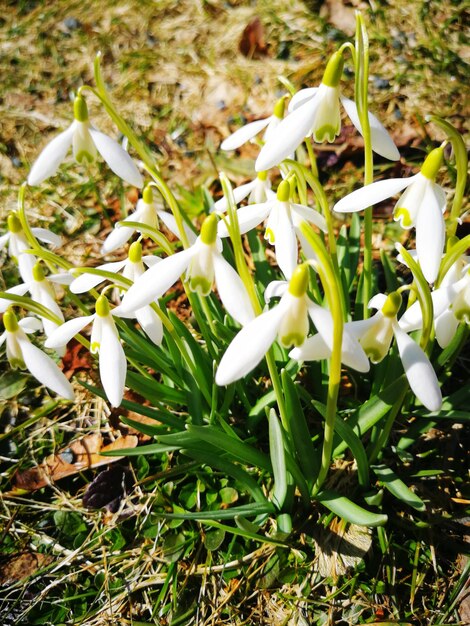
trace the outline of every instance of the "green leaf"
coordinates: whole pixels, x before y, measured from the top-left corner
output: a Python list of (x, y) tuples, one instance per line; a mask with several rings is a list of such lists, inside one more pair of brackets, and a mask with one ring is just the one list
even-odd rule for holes
[(256, 516), (262, 514), (273, 514), (275, 511), (274, 507), (270, 502), (266, 501), (267, 502), (256, 502), (227, 509), (222, 509), (214, 511), (187, 512), (174, 514), (160, 513), (156, 513), (157, 517), (162, 517), (166, 519), (182, 519), (202, 521), (207, 520), (233, 519), (238, 516)]
[(126, 380), (127, 386), (146, 399), (155, 404), (162, 402), (167, 404), (176, 405), (186, 405), (186, 392), (182, 390), (163, 384), (151, 377), (146, 377), (139, 373), (128, 370)]
[(404, 503), (421, 512), (426, 510), (425, 503), (416, 494), (411, 491), (401, 479), (400, 480), (391, 469), (384, 465), (373, 465), (372, 469), (376, 475), (380, 484), (384, 486), (389, 492)]
[(27, 383), (30, 378), (28, 375), (21, 374), (16, 371), (6, 371), (0, 378), (0, 401), (8, 400), (15, 397), (25, 389)]
[(204, 542), (205, 546), (208, 551), (216, 551), (220, 547), (224, 540), (226, 534), (225, 530), (221, 529), (215, 529), (206, 533), (204, 537)]
[(282, 510), (287, 494), (288, 480), (285, 457), (284, 442), (282, 430), (278, 419), (275, 410), (271, 409), (269, 416), (269, 440), (270, 454), (274, 477), (273, 502), (279, 510)]
[(351, 523), (363, 526), (372, 527), (384, 525), (388, 519), (387, 515), (373, 513), (364, 509), (347, 498), (336, 493), (330, 490), (323, 490), (315, 496), (325, 507), (340, 517)]
[[(364, 487), (369, 486), (369, 466), (367, 454), (361, 441), (349, 424), (337, 416), (334, 427), (335, 430), (340, 437), (349, 447), (357, 463), (359, 484)], [(335, 458), (335, 450), (333, 453), (333, 458)]]

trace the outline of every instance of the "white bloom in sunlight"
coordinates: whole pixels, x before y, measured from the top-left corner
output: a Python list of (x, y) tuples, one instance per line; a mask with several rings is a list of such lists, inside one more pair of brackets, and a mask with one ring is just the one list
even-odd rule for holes
[[(267, 301), (272, 297), (281, 296), (280, 302), (270, 310), (257, 317), (243, 328), (232, 341), (220, 362), (215, 378), (217, 385), (227, 385), (243, 377), (256, 367), (277, 337), (283, 347), (295, 346), (294, 355), (306, 342), (306, 337), (309, 331), (309, 317), (313, 321), (321, 338), (318, 348), (325, 354), (318, 358), (327, 358), (328, 349), (332, 349), (333, 333), (333, 324), (331, 314), (311, 301), (306, 295), (308, 283), (308, 264), (297, 266), (289, 283), (278, 281), (269, 285), (265, 295)], [(360, 371), (368, 371), (369, 365), (367, 358), (356, 340), (347, 333), (343, 337), (342, 358), (344, 363)]]
[(439, 269), (445, 242), (445, 224), (443, 216), (446, 206), (446, 198), (444, 190), (434, 181), (442, 163), (443, 155), (443, 147), (433, 149), (427, 157), (419, 173), (407, 179), (400, 178), (378, 181), (355, 191), (342, 199), (333, 207), (333, 211), (341, 213), (360, 211), (398, 193), (406, 188), (396, 204), (394, 211), (394, 219), (400, 222), (401, 226), (406, 229), (416, 227), (416, 248), (419, 261), (423, 274), (428, 282), (433, 283), (437, 276)]
[[(362, 135), (362, 130), (356, 104), (351, 100), (341, 95), (339, 87), (344, 61), (341, 52), (336, 52), (331, 57), (326, 68), (320, 87), (301, 90), (293, 98), (289, 106), (289, 113), (272, 133), (259, 154), (255, 167), (257, 171), (263, 171), (277, 165), (295, 151), (305, 138), (313, 135), (314, 140), (320, 144), (325, 140), (332, 143), (341, 130), (340, 103), (342, 104), (353, 124)], [(400, 155), (393, 141), (383, 126), (374, 115), (368, 113), (371, 134), (372, 148), (376, 153), (390, 160), (398, 160)]]
[[(0, 251), (8, 244), (8, 255), (17, 263), (21, 277), (25, 283), (29, 283), (33, 278), (33, 268), (37, 262), (37, 257), (24, 251), (30, 250), (31, 246), (26, 237), (22, 228), (21, 223), (16, 213), (12, 211), (7, 218), (8, 232), (0, 237)], [(36, 238), (55, 247), (61, 245), (61, 237), (48, 230), (41, 228), (32, 228), (31, 231)]]
[(34, 318), (24, 318), (18, 322), (13, 312), (7, 310), (3, 316), (5, 331), (0, 337), (0, 345), (6, 342), (7, 357), (12, 367), (26, 369), (42, 384), (61, 396), (69, 400), (74, 400), (74, 393), (70, 383), (54, 361), (41, 350), (31, 343), (26, 334), (41, 329), (41, 322)]
[[(102, 253), (107, 254), (123, 246), (131, 237), (138, 228), (124, 225), (127, 222), (137, 222), (145, 226), (158, 230), (159, 228), (159, 221), (160, 219), (169, 231), (179, 238), (179, 231), (174, 216), (169, 212), (159, 208), (155, 202), (152, 187), (148, 185), (144, 189), (141, 200), (139, 198), (135, 211), (115, 226), (104, 242), (102, 248)], [(193, 244), (196, 238), (192, 230), (185, 223), (184, 227), (187, 238)]]
[[(445, 275), (439, 288), (431, 292), (436, 340), (441, 348), (447, 348), (455, 334), (460, 323), (470, 324), (470, 266), (468, 257), (464, 256), (455, 263)], [(422, 328), (422, 313), (419, 301), (415, 301), (406, 311), (399, 321), (400, 326), (406, 333)]]
[[(280, 183), (275, 197), (261, 204), (248, 205), (237, 210), (240, 233), (243, 234), (254, 228), (267, 218), (265, 236), (269, 243), (275, 246), (276, 260), (285, 277), (290, 278), (297, 264), (298, 256), (297, 236), (304, 245), (304, 239), (301, 234), (300, 227), (304, 221), (312, 223), (324, 232), (328, 232), (325, 218), (314, 209), (289, 201), (290, 191), (290, 183), (285, 180)], [(225, 237), (229, 235), (227, 224), (221, 221), (218, 226), (218, 236)]]
[[(258, 204), (263, 203), (275, 197), (276, 194), (271, 190), (271, 182), (267, 177), (267, 172), (259, 172), (256, 178), (248, 183), (242, 185), (233, 189), (233, 194), (235, 202), (237, 205), (246, 198), (248, 199), (248, 204)], [(224, 196), (215, 203), (211, 212), (222, 213), (226, 213), (228, 206), (227, 200)]]
[(160, 297), (185, 273), (191, 290), (205, 296), (209, 294), (215, 281), (220, 298), (225, 308), (232, 317), (242, 325), (250, 321), (254, 315), (253, 309), (248, 295), (242, 281), (236, 272), (221, 254), (221, 242), (217, 235), (217, 218), (214, 214), (207, 217), (202, 226), (200, 235), (192, 246), (187, 249), (168, 257), (139, 277), (125, 295), (119, 309), (123, 316), (133, 312)]
[[(97, 269), (113, 273), (121, 272), (124, 277), (133, 282), (143, 275), (145, 271), (144, 263), (147, 267), (152, 267), (162, 260), (158, 257), (149, 255), (142, 257), (142, 246), (139, 242), (135, 242), (130, 246), (128, 257), (122, 261), (108, 263), (97, 266)], [(122, 313), (119, 306), (112, 310), (112, 316), (123, 317), (131, 317), (136, 319), (149, 338), (157, 345), (161, 344), (163, 337), (163, 328), (161, 319), (150, 304), (136, 310), (132, 315), (126, 315)], [(70, 288), (71, 292), (77, 294), (87, 292), (94, 288), (102, 282), (109, 279), (99, 275), (85, 272), (72, 281)], [(119, 285), (119, 276), (117, 274), (113, 280)], [(158, 302), (154, 303), (158, 306)]]
[(99, 369), (101, 382), (107, 397), (113, 407), (118, 407), (121, 403), (123, 397), (127, 367), (127, 362), (106, 296), (100, 296), (96, 302), (96, 311), (93, 315), (77, 318), (66, 322), (55, 330), (45, 342), (45, 347), (56, 348), (66, 344), (87, 325), (93, 323), (90, 341), (90, 350), (92, 354), (99, 353)]
[(283, 119), (285, 106), (285, 97), (283, 96), (277, 101), (272, 115), (268, 117), (249, 123), (240, 128), (223, 141), (221, 145), (221, 150), (234, 150), (253, 138), (264, 129), (266, 129), (263, 139), (267, 142), (273, 134), (275, 129)]
[(89, 122), (86, 101), (80, 96), (76, 96), (74, 104), (74, 120), (70, 126), (51, 141), (42, 151), (32, 167), (27, 180), (28, 184), (33, 186), (38, 185), (55, 173), (67, 154), (68, 150), (72, 147), (75, 160), (79, 163), (94, 163), (99, 152), (112, 171), (126, 182), (139, 188), (143, 186), (142, 177), (135, 164), (128, 154), (117, 142), (95, 128)]
[(397, 320), (397, 314), (402, 302), (401, 294), (394, 292), (387, 297), (383, 294), (379, 294), (373, 297), (369, 303), (369, 307), (378, 309), (377, 313), (369, 319), (357, 321), (351, 330), (355, 335), (372, 362), (379, 363), (388, 353), (392, 339), (395, 338), (404, 370), (410, 386), (413, 392), (423, 405), (430, 411), (438, 411), (442, 403), (442, 396), (438, 381), (432, 365), (424, 352), (402, 329)]

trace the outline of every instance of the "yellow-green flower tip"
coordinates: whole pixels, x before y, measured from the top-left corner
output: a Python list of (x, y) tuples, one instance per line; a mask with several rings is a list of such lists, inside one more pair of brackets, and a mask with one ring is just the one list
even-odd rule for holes
[(12, 333), (17, 331), (19, 327), (17, 319), (15, 315), (11, 310), (7, 310), (3, 316), (3, 320), (4, 326), (6, 331)]
[(39, 262), (33, 266), (32, 272), (33, 278), (36, 282), (40, 282), (44, 280), (45, 278), (45, 274), (43, 268)]
[(392, 318), (396, 316), (399, 310), (402, 303), (402, 296), (397, 292), (393, 292), (389, 294), (382, 309), (382, 314), (386, 317)]
[(284, 96), (277, 100), (273, 110), (273, 115), (279, 119), (283, 119), (284, 115), (285, 107), (285, 96)]
[(21, 223), (16, 213), (10, 213), (8, 216), (7, 220), (7, 224), (8, 230), (12, 233), (18, 233), (22, 231), (22, 228)]
[(337, 87), (340, 82), (343, 70), (344, 64), (343, 54), (338, 51), (333, 54), (329, 60), (323, 76), (322, 83), (329, 87)]
[(289, 181), (285, 180), (283, 180), (279, 185), (277, 191), (277, 199), (282, 202), (285, 202), (290, 201), (289, 200), (291, 189)]
[(200, 236), (202, 242), (207, 245), (211, 245), (215, 243), (217, 235), (217, 224), (218, 220), (215, 214), (207, 216), (202, 225)]
[(292, 295), (296, 297), (300, 297), (304, 296), (307, 290), (309, 277), (308, 265), (304, 263), (295, 268), (290, 281), (289, 286), (289, 291)]
[(88, 110), (86, 102), (83, 97), (79, 95), (75, 98), (74, 105), (74, 117), (76, 121), (82, 122), (86, 122), (88, 119)]
[(258, 180), (265, 181), (267, 180), (267, 171), (260, 171), (262, 172), (258, 172), (257, 176)]
[(151, 186), (149, 185), (148, 185), (144, 188), (142, 196), (143, 200), (146, 204), (152, 204), (154, 199), (153, 191)]
[(421, 174), (430, 180), (434, 181), (441, 166), (443, 162), (444, 149), (442, 146), (432, 150), (426, 158), (421, 169)]
[(128, 255), (128, 259), (133, 263), (138, 263), (141, 261), (142, 257), (142, 246), (140, 242), (137, 241), (132, 243), (129, 249)]
[(101, 295), (97, 299), (95, 307), (96, 313), (99, 317), (106, 317), (109, 315), (110, 311), (109, 304), (107, 299), (105, 296)]

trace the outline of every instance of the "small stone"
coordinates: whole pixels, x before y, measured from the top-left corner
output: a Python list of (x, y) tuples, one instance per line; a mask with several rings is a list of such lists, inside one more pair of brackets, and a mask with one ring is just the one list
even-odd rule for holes
[(378, 89), (384, 90), (382, 89), (388, 89), (390, 86), (390, 81), (386, 79), (379, 77), (375, 76), (373, 80), (373, 85)]
[(73, 17), (69, 17), (71, 18), (66, 18), (63, 23), (66, 28), (71, 31), (80, 29), (82, 27), (82, 23), (77, 19)]

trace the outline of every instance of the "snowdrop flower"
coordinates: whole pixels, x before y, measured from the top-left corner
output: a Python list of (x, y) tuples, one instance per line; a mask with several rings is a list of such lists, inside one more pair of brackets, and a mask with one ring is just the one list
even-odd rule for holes
[[(323, 343), (331, 349), (333, 338), (333, 326), (331, 314), (312, 302), (307, 296), (308, 278), (308, 266), (305, 262), (296, 268), (289, 283), (279, 280), (267, 287), (266, 301), (275, 296), (281, 296), (280, 302), (270, 310), (257, 317), (243, 328), (235, 337), (222, 358), (214, 380), (219, 385), (227, 385), (243, 377), (256, 367), (277, 337), (282, 346), (287, 347), (294, 346), (298, 348), (304, 344), (309, 330), (309, 317), (311, 318), (322, 338)], [(361, 371), (368, 371), (369, 365), (366, 356), (361, 349), (357, 341), (346, 334), (344, 338), (342, 355), (344, 362)]]
[[(339, 86), (344, 64), (342, 53), (338, 51), (332, 55), (328, 63), (320, 87), (301, 90), (293, 98), (289, 106), (290, 112), (273, 131), (263, 147), (256, 162), (255, 169), (259, 171), (266, 170), (278, 164), (292, 153), (301, 144), (305, 137), (312, 135), (315, 142), (321, 143), (325, 141), (332, 142), (340, 132), (341, 127), (340, 106), (341, 102), (353, 124), (362, 135), (362, 130), (356, 104), (351, 100), (341, 95)], [(372, 148), (376, 153), (390, 160), (398, 160), (400, 155), (390, 136), (376, 117), (368, 113), (371, 132)]]
[(107, 397), (113, 407), (118, 407), (122, 401), (127, 369), (127, 362), (109, 306), (108, 300), (102, 294), (96, 301), (95, 314), (70, 320), (59, 327), (51, 334), (45, 343), (45, 347), (56, 348), (67, 343), (88, 324), (92, 323), (92, 330), (90, 340), (90, 350), (92, 354), (99, 353), (99, 366), (100, 378)]
[[(162, 260), (158, 257), (154, 256), (146, 256), (142, 257), (142, 246), (138, 241), (130, 245), (128, 257), (122, 261), (103, 264), (95, 268), (113, 273), (122, 272), (123, 276), (134, 283), (145, 271), (144, 262), (147, 267), (151, 267)], [(134, 312), (133, 315), (149, 338), (157, 345), (161, 344), (163, 336), (163, 328), (161, 319), (150, 305), (146, 305)], [(85, 272), (79, 276), (71, 283), (70, 288), (71, 292), (77, 294), (83, 293), (89, 291), (107, 279), (102, 276)], [(129, 317), (121, 312), (119, 305), (112, 312), (113, 316), (124, 317)], [(116, 275), (116, 282), (119, 283), (119, 277)]]
[(89, 122), (87, 105), (83, 97), (79, 95), (75, 98), (74, 107), (74, 120), (70, 126), (51, 141), (43, 150), (33, 165), (27, 180), (29, 185), (38, 185), (55, 173), (65, 157), (70, 147), (72, 147), (74, 157), (77, 163), (94, 163), (99, 152), (112, 171), (126, 182), (139, 188), (143, 186), (142, 177), (130, 156), (117, 142), (95, 128)]
[[(275, 246), (276, 260), (285, 277), (290, 278), (297, 264), (298, 254), (297, 235), (304, 244), (300, 230), (300, 226), (304, 221), (311, 222), (321, 230), (327, 233), (327, 225), (323, 216), (313, 209), (290, 201), (290, 183), (284, 179), (279, 185), (276, 197), (260, 204), (248, 205), (237, 210), (240, 232), (243, 234), (254, 228), (267, 218), (265, 237), (269, 243)], [(228, 229), (226, 224), (221, 221), (218, 226), (218, 234), (222, 237), (228, 236)]]
[(425, 407), (431, 411), (438, 411), (442, 403), (442, 397), (437, 378), (432, 366), (423, 350), (403, 331), (397, 320), (397, 314), (402, 302), (402, 297), (397, 291), (386, 296), (380, 293), (373, 297), (369, 303), (369, 307), (378, 309), (377, 313), (367, 320), (362, 320), (355, 323), (354, 333), (368, 356), (373, 363), (378, 363), (383, 360), (389, 350), (392, 339), (395, 338), (405, 373), (412, 391)]
[[(170, 213), (156, 206), (151, 185), (147, 185), (144, 190), (141, 198), (138, 202), (135, 211), (119, 223), (107, 237), (102, 247), (102, 253), (107, 254), (123, 246), (131, 237), (134, 233), (136, 228), (124, 225), (127, 222), (137, 222), (154, 229), (159, 230), (159, 220), (162, 221), (170, 232), (179, 237), (179, 231), (174, 216)], [(186, 234), (189, 241), (193, 243), (195, 240), (195, 236), (192, 230), (184, 224)]]
[[(18, 267), (21, 277), (26, 284), (33, 280), (33, 267), (37, 263), (37, 259), (34, 255), (24, 252), (30, 250), (31, 246), (26, 237), (22, 228), (20, 220), (15, 212), (11, 212), (7, 219), (8, 232), (0, 237), (0, 251), (8, 244), (8, 254), (14, 261), (18, 263)], [(61, 243), (61, 238), (57, 235), (43, 228), (32, 228), (31, 231), (35, 237), (45, 243), (58, 247)]]
[(219, 295), (228, 313), (241, 324), (245, 324), (253, 318), (254, 314), (250, 300), (242, 281), (236, 272), (221, 254), (221, 241), (217, 236), (217, 217), (213, 214), (206, 218), (202, 225), (200, 235), (192, 246), (163, 260), (140, 276), (124, 296), (120, 309), (124, 314), (132, 313), (160, 297), (185, 273), (191, 290), (205, 297), (209, 294), (215, 280)]
[(39, 329), (42, 324), (35, 318), (25, 318), (19, 321), (11, 310), (7, 310), (3, 316), (5, 331), (0, 337), (0, 346), (6, 341), (7, 358), (13, 368), (28, 369), (33, 376), (41, 383), (59, 395), (69, 400), (74, 400), (74, 393), (70, 383), (54, 361), (28, 340), (27, 334)]
[[(259, 172), (256, 178), (248, 183), (242, 185), (233, 189), (233, 193), (235, 204), (238, 204), (246, 198), (248, 198), (248, 204), (258, 204), (263, 203), (275, 197), (276, 194), (271, 190), (271, 182), (267, 177), (267, 172)], [(211, 212), (224, 213), (227, 211), (228, 205), (226, 197), (224, 196), (215, 203), (211, 211)]]
[(394, 218), (404, 229), (416, 228), (416, 248), (419, 261), (423, 274), (428, 282), (433, 283), (438, 273), (445, 242), (445, 225), (443, 216), (446, 206), (446, 198), (444, 190), (434, 181), (442, 164), (444, 148), (442, 146), (431, 151), (425, 160), (419, 173), (409, 178), (397, 178), (375, 182), (353, 192), (341, 200), (333, 207), (333, 211), (341, 213), (346, 212), (357, 212), (375, 204), (397, 193), (406, 188), (405, 192), (400, 197), (394, 209)]
[[(450, 343), (456, 332), (461, 321), (470, 325), (470, 267), (468, 258), (464, 256), (455, 263), (446, 274), (439, 288), (431, 292), (436, 340), (441, 348), (446, 348)], [(400, 319), (399, 325), (406, 333), (422, 328), (422, 313), (419, 300), (411, 305)]]
[(221, 150), (235, 150), (248, 141), (254, 138), (261, 130), (266, 129), (263, 139), (267, 141), (272, 137), (275, 130), (282, 120), (284, 116), (285, 104), (285, 95), (276, 102), (272, 115), (267, 118), (264, 118), (245, 125), (236, 131), (223, 141), (221, 145)]

